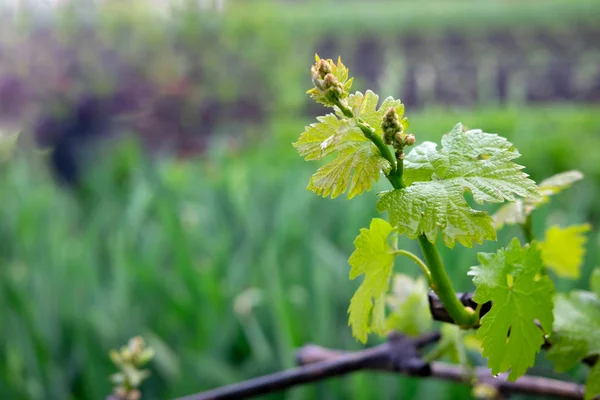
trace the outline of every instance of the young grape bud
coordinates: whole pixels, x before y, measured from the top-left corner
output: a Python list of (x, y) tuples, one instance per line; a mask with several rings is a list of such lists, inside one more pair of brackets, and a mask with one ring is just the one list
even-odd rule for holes
[(404, 142), (406, 146), (411, 146), (415, 144), (416, 140), (414, 134), (412, 134), (412, 133), (405, 136)]
[(320, 59), (316, 66), (317, 71), (318, 73), (318, 77), (321, 79), (325, 79), (326, 75), (330, 74), (332, 73), (332, 69), (328, 62), (329, 61), (323, 60), (325, 59)]
[(388, 130), (384, 130), (383, 135), (383, 142), (387, 145), (392, 145), (393, 143), (394, 138), (394, 134), (393, 130), (389, 129)]
[(402, 132), (403, 128), (400, 122), (395, 107), (390, 107), (384, 114), (382, 124), (382, 130), (385, 132), (390, 131), (392, 136), (393, 135), (399, 132)]
[(403, 148), (405, 145), (405, 139), (406, 135), (405, 134), (401, 132), (397, 132), (394, 136), (394, 145), (398, 147)]

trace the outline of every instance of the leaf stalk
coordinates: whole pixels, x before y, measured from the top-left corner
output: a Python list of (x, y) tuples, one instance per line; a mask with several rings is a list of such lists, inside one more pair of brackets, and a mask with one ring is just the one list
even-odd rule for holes
[(429, 269), (425, 263), (417, 256), (413, 253), (409, 251), (403, 250), (395, 250), (394, 253), (396, 255), (403, 255), (409, 258), (415, 262), (421, 269), (425, 275), (427, 279), (430, 286), (434, 286), (434, 282), (432, 278), (431, 273)]

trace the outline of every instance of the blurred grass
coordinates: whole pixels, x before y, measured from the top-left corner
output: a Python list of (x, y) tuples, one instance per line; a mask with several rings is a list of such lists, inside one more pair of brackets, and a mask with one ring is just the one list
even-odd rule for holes
[[(315, 165), (301, 161), (290, 144), (311, 120), (272, 120), (259, 138), (242, 149), (234, 145), (236, 137), (222, 137), (207, 156), (191, 163), (163, 159), (151, 163), (133, 142), (124, 142), (113, 156), (89, 171), (90, 190), (85, 197), (59, 190), (43, 172), (41, 156), (19, 150), (0, 170), (0, 399), (100, 399), (110, 391), (108, 350), (141, 333), (157, 351), (152, 376), (144, 388), (146, 399), (164, 399), (238, 381), (293, 365), (293, 349), (309, 342), (340, 348), (359, 348), (346, 325), (346, 308), (357, 282), (349, 282), (347, 261), (355, 235), (377, 214), (373, 207), (377, 191), (387, 188), (381, 181), (374, 191), (349, 201), (321, 199), (304, 190)], [(598, 221), (600, 206), (596, 201), (600, 188), (600, 116), (598, 107), (555, 106), (538, 108), (456, 110), (432, 109), (408, 115), (418, 140), (436, 140), (457, 122), (508, 136), (524, 155), (520, 160), (536, 181), (566, 169), (581, 168), (587, 179), (561, 195), (535, 215), (535, 233), (541, 236), (547, 220), (559, 224)], [(275, 395), (269, 398), (369, 399), (452, 398), (468, 396), (468, 390), (460, 385), (431, 383), (389, 375), (364, 373)], [(457, 246), (456, 251), (443, 250), (445, 262), (459, 291), (472, 288), (465, 270), (475, 262), (475, 251)], [(580, 282), (560, 282), (561, 291), (573, 285), (585, 286), (591, 268), (600, 263), (597, 247), (600, 238), (596, 228), (590, 235), (590, 250)], [(486, 243), (475, 250), (493, 250), (519, 231), (507, 228), (500, 233), (499, 243)], [(417, 274), (416, 266), (399, 260), (395, 270)], [(533, 372), (548, 373), (548, 365), (544, 363)], [(402, 239), (401, 245), (418, 251), (414, 244)]]
[[(594, 26), (600, 13), (597, 0), (541, 2), (468, 1), (458, 2), (388, 2), (380, 8), (361, 2), (346, 8), (343, 3), (294, 4), (238, 2), (222, 21), (209, 13), (178, 13), (174, 25), (147, 23), (154, 17), (143, 7), (123, 14), (114, 8), (104, 9), (97, 21), (102, 40), (135, 59), (170, 60), (175, 46), (168, 38), (172, 30), (204, 65), (210, 78), (201, 80), (201, 101), (218, 97), (227, 102), (245, 94), (268, 110), (266, 127), (231, 126), (223, 131), (258, 131), (240, 149), (237, 137), (221, 135), (208, 155), (192, 163), (169, 160), (148, 161), (134, 142), (124, 143), (114, 155), (90, 171), (90, 191), (82, 195), (60, 191), (43, 172), (41, 157), (20, 151), (0, 172), (0, 399), (101, 399), (110, 391), (108, 350), (141, 333), (157, 351), (152, 376), (144, 388), (146, 399), (163, 399), (191, 393), (292, 366), (294, 348), (310, 342), (338, 348), (359, 348), (346, 325), (347, 304), (358, 282), (349, 282), (347, 261), (356, 234), (374, 215), (375, 192), (388, 188), (383, 181), (372, 192), (351, 201), (320, 199), (304, 190), (317, 165), (303, 162), (290, 145), (310, 120), (297, 117), (306, 100), (306, 65), (318, 42), (335, 32), (349, 48), (356, 39), (372, 31), (382, 35), (412, 32), (443, 34), (442, 29), (466, 31), (507, 28), (514, 32), (546, 27), (556, 30), (569, 26)], [(458, 121), (509, 137), (524, 155), (521, 160), (535, 180), (572, 168), (582, 169), (587, 178), (535, 214), (535, 231), (539, 237), (548, 223), (562, 224), (599, 221), (600, 207), (596, 201), (600, 188), (600, 108), (559, 105), (540, 108), (429, 109), (409, 116), (418, 140), (437, 140)], [(468, 396), (468, 390), (458, 385), (426, 382), (389, 375), (364, 373), (291, 391), (268, 398), (370, 399), (453, 398)], [(475, 262), (475, 250), (459, 248), (442, 254), (459, 291), (472, 288), (465, 271)], [(581, 281), (561, 281), (558, 288), (585, 287), (592, 267), (600, 264), (597, 228), (590, 235), (590, 249)], [(159, 83), (168, 84), (175, 77), (150, 61), (141, 63)], [(477, 246), (476, 251), (494, 250), (519, 231), (507, 228), (500, 233), (499, 242)], [(56, 22), (65, 38), (77, 37), (68, 18)], [(395, 269), (416, 275), (416, 266), (399, 260)], [(549, 374), (548, 363), (543, 363), (532, 372)], [(401, 244), (418, 252), (414, 245), (403, 239)], [(125, 42), (121, 30), (134, 31)]]
[(521, 2), (496, 0), (488, 1), (386, 1), (354, 2), (348, 6), (348, 2), (334, 1), (319, 2), (318, 8), (309, 2), (298, 2), (287, 4), (276, 1), (263, 1), (247, 2), (243, 1), (234, 2), (236, 7), (231, 7), (231, 16), (240, 20), (260, 21), (261, 24), (296, 25), (314, 34), (354, 35), (358, 33), (374, 32), (378, 34), (406, 32), (437, 32), (450, 29), (466, 32), (474, 30), (504, 28), (509, 27), (519, 30), (546, 27), (557, 29), (571, 26), (575, 23), (581, 25), (594, 25), (600, 16), (600, 7), (595, 0), (568, 0), (532, 1)]

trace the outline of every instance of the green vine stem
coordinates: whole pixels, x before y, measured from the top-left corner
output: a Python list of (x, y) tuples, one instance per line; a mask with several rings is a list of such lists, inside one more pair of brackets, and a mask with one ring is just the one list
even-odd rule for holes
[(435, 245), (430, 242), (425, 235), (420, 235), (418, 240), (429, 268), (435, 285), (432, 289), (435, 291), (439, 298), (446, 308), (450, 316), (456, 324), (463, 328), (469, 328), (474, 326), (478, 321), (478, 315), (471, 309), (466, 308), (459, 300), (444, 267), (439, 253)]
[[(437, 247), (429, 241), (425, 235), (420, 235), (418, 240), (426, 261), (430, 275), (428, 277), (430, 285), (446, 308), (450, 316), (456, 324), (464, 328), (469, 328), (475, 326), (478, 321), (478, 315), (471, 309), (466, 308), (458, 299), (455, 291), (445, 269)], [(386, 176), (395, 189), (402, 189), (404, 186), (402, 182), (403, 166), (403, 160), (401, 157), (395, 158), (390, 149), (369, 125), (357, 120), (358, 126), (368, 139), (376, 145), (383, 157), (387, 159), (392, 165), (392, 171)], [(352, 111), (339, 100), (339, 106), (345, 116), (354, 117)]]

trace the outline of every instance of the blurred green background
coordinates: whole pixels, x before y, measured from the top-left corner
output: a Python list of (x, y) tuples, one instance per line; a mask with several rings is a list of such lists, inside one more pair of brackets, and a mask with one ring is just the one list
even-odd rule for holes
[[(458, 122), (508, 137), (524, 155), (519, 161), (536, 181), (568, 169), (580, 169), (587, 177), (534, 214), (535, 233), (541, 237), (547, 225), (591, 222), (593, 227), (581, 280), (558, 282), (559, 291), (586, 286), (591, 268), (600, 265), (599, 243), (600, 193), (600, 4), (596, 1), (336, 1), (214, 1), (179, 3), (116, 1), (101, 4), (82, 0), (64, 8), (36, 2), (8, 4), (0, 18), (0, 135), (23, 132), (11, 157), (5, 150), (0, 156), (0, 399), (102, 399), (112, 390), (107, 376), (114, 371), (107, 354), (140, 333), (156, 351), (151, 377), (143, 386), (144, 399), (164, 399), (192, 393), (294, 366), (293, 351), (307, 342), (342, 349), (360, 349), (347, 326), (346, 309), (358, 282), (349, 282), (347, 261), (356, 234), (377, 214), (374, 203), (377, 191), (387, 188), (383, 181), (371, 192), (350, 201), (321, 199), (304, 189), (316, 165), (298, 158), (291, 144), (323, 108), (311, 104), (304, 92), (310, 88), (309, 72), (315, 52), (330, 59), (340, 55), (356, 79), (354, 88), (402, 98), (417, 141), (437, 140)], [(47, 152), (33, 149), (30, 131), (40, 111), (68, 109), (85, 92), (113, 98), (116, 114), (137, 115), (128, 129), (135, 132), (87, 170), (85, 198), (56, 184), (46, 167)], [(273, 399), (438, 399), (469, 398), (470, 390), (459, 385), (406, 378), (388, 374), (361, 373), (268, 396)], [(472, 290), (466, 270), (476, 262), (475, 251), (493, 251), (520, 231), (504, 228), (497, 243), (441, 251), (457, 290)], [(557, 376), (542, 354), (532, 374)], [(417, 276), (415, 265), (398, 259), (395, 270)], [(583, 369), (568, 376), (581, 382), (586, 377)], [(414, 243), (404, 240), (401, 245), (418, 252)]]

